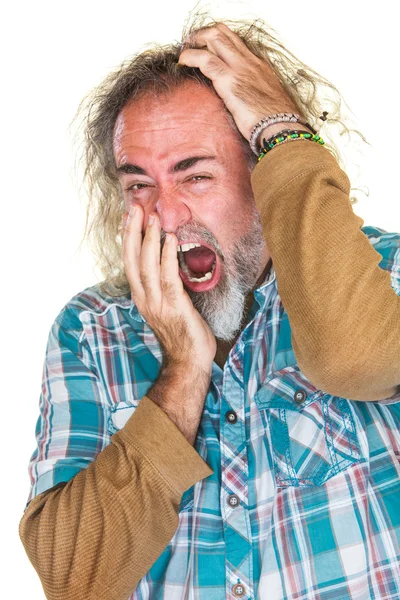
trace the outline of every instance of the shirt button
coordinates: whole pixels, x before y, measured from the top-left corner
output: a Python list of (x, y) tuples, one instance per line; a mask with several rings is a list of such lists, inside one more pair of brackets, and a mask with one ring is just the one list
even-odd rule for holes
[(237, 421), (237, 415), (235, 411), (231, 410), (230, 410), (225, 413), (225, 418), (227, 422), (231, 424), (235, 424)]
[(298, 403), (300, 404), (301, 403), (306, 399), (307, 395), (305, 391), (300, 389), (296, 391), (294, 395), (294, 400)]
[(235, 494), (233, 494), (229, 496), (228, 495), (227, 502), (231, 507), (236, 507), (240, 504), (240, 500), (238, 496)]
[(233, 594), (237, 597), (242, 597), (244, 596), (246, 592), (244, 586), (241, 584), (237, 584), (233, 586), (232, 590)]

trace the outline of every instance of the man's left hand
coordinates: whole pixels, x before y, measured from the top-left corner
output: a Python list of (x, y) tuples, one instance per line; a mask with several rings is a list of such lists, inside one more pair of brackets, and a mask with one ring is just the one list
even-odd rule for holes
[(202, 29), (195, 33), (191, 40), (199, 48), (189, 48), (182, 51), (178, 63), (186, 66), (199, 68), (202, 73), (211, 80), (216, 91), (221, 98), (232, 115), (239, 130), (245, 138), (249, 139), (252, 128), (263, 117), (277, 113), (286, 112), (298, 113), (299, 109), (283, 88), (270, 62), (257, 57), (249, 50), (241, 39), (222, 22), (215, 26)]

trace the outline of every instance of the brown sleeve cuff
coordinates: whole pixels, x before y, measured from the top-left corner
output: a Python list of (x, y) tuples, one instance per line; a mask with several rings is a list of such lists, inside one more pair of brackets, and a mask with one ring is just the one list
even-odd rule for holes
[(148, 397), (144, 396), (133, 414), (122, 429), (111, 437), (119, 437), (131, 444), (142, 454), (171, 486), (181, 495), (195, 483), (214, 473), (163, 410)]
[[(264, 205), (266, 198), (273, 198), (283, 186), (291, 182), (299, 175), (303, 175), (308, 171), (312, 171), (317, 167), (326, 165), (337, 170), (335, 181), (339, 184), (342, 191), (348, 195), (350, 191), (350, 182), (347, 176), (338, 164), (336, 159), (328, 149), (315, 142), (311, 142), (307, 140), (290, 142), (279, 145), (267, 154), (254, 168), (251, 177), (251, 183), (254, 190), (262, 191), (262, 199)], [(259, 202), (256, 208), (260, 211), (264, 206)], [(255, 193), (256, 202), (260, 195)]]

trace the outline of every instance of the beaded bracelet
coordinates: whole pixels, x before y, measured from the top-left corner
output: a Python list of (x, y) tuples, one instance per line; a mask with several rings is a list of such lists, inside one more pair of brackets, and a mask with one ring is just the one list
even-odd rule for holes
[(294, 122), (302, 124), (308, 127), (314, 134), (318, 134), (321, 128), (327, 120), (328, 112), (324, 110), (313, 126), (312, 126), (298, 114), (294, 113), (279, 113), (263, 117), (259, 122), (254, 125), (249, 138), (249, 143), (251, 148), (257, 156), (260, 152), (258, 148), (258, 139), (264, 129), (266, 129), (271, 125), (280, 122)]
[(272, 149), (279, 144), (287, 142), (293, 140), (304, 140), (315, 141), (321, 145), (325, 144), (324, 140), (318, 135), (301, 130), (291, 130), (287, 129), (280, 132), (272, 136), (266, 140), (264, 138), (261, 150), (258, 160), (259, 161)]
[(250, 135), (249, 142), (251, 148), (256, 155), (260, 154), (259, 153), (258, 144), (258, 139), (264, 129), (267, 129), (269, 125), (271, 125), (282, 122), (289, 123), (297, 123), (305, 125), (314, 133), (318, 132), (305, 120), (299, 115), (294, 113), (277, 113), (261, 119), (253, 128)]

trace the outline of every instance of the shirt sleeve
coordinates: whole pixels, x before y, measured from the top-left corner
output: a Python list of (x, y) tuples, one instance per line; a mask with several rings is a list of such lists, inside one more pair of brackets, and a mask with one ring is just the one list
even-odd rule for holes
[(39, 405), (40, 414), (36, 426), (36, 436), (37, 446), (31, 457), (28, 468), (30, 477), (31, 487), (27, 503), (31, 501), (35, 496), (60, 483), (69, 481), (82, 469), (86, 468), (110, 442), (107, 424), (110, 414), (110, 408), (91, 356), (90, 350), (82, 333), (76, 326), (67, 308), (51, 327), (48, 339), (42, 377), (42, 384)]
[(354, 214), (350, 200), (350, 181), (332, 154), (325, 148), (315, 143), (300, 141), (279, 145), (265, 156), (255, 168), (252, 175), (252, 184), (267, 246), (274, 265), (279, 293), (288, 315), (292, 331), (292, 345), (300, 368), (315, 386), (333, 395), (355, 400), (400, 399), (400, 306), (399, 289), (396, 285), (399, 261), (399, 235), (394, 235), (391, 241), (391, 264), (383, 265), (381, 253), (376, 250), (361, 229), (364, 220)]
[(40, 577), (47, 599), (70, 600), (78, 598), (102, 600), (126, 600), (172, 538), (179, 523), (179, 504), (184, 491), (200, 480), (210, 475), (212, 471), (165, 413), (145, 395), (123, 428), (110, 437), (106, 432), (109, 408), (88, 349), (78, 331), (64, 328), (57, 320), (50, 331), (45, 360), (39, 417), (36, 432), (38, 445), (30, 461), (31, 489), (25, 511), (19, 525), (19, 535), (29, 558)]

